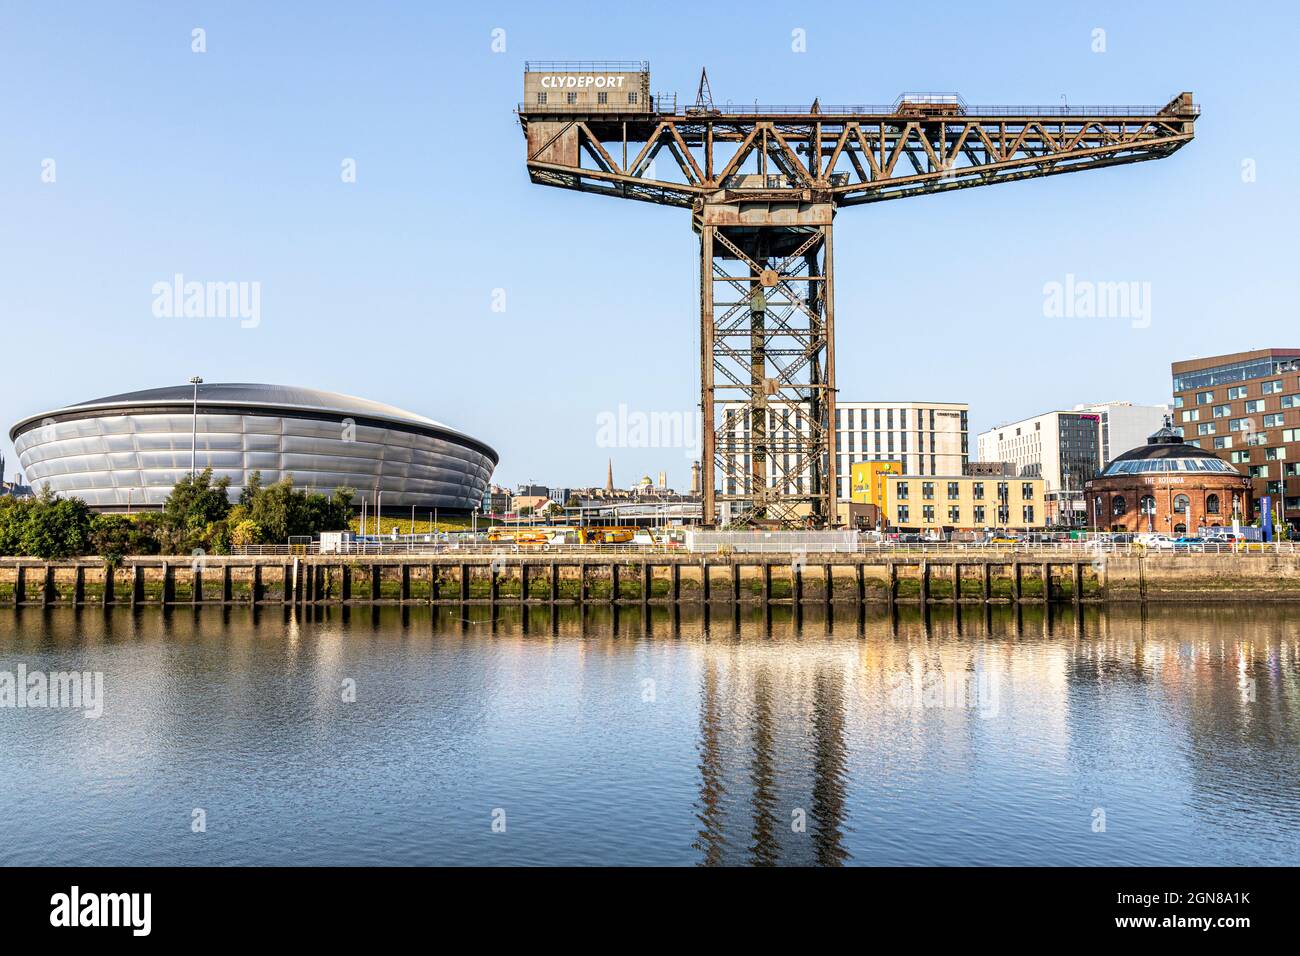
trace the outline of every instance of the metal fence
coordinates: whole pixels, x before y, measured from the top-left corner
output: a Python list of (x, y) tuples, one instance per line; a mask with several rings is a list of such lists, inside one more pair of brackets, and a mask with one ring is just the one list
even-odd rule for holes
[(858, 554), (882, 557), (918, 555), (949, 556), (971, 556), (1016, 555), (1094, 559), (1106, 555), (1143, 556), (1225, 554), (1274, 556), (1298, 554), (1297, 542), (1205, 542), (1146, 545), (1136, 542), (1115, 542), (1095, 539), (1087, 540), (1000, 543), (933, 541), (911, 542), (881, 541), (859, 541), (852, 546), (830, 549), (792, 545), (784, 542), (755, 540), (741, 546), (719, 542), (698, 542), (694, 548), (675, 543), (635, 544), (514, 544), (507, 542), (467, 541), (388, 541), (352, 542), (338, 550), (321, 552), (318, 541), (308, 545), (258, 545), (233, 549), (234, 556), (260, 557), (331, 556), (340, 558), (367, 557), (539, 554), (607, 556), (652, 554), (699, 555), (783, 554), (796, 555), (829, 554)]
[[(879, 116), (912, 115), (918, 112), (948, 116), (961, 116), (969, 118), (1000, 117), (1016, 117), (1033, 118), (1046, 117), (1079, 118), (1102, 117), (1152, 117), (1164, 114), (1165, 106), (1139, 105), (1086, 105), (1082, 106), (1054, 105), (1025, 105), (997, 106), (979, 105), (955, 106), (952, 112), (936, 113), (933, 104), (925, 104), (926, 110), (917, 110), (914, 104), (817, 104), (820, 115), (839, 116)], [(811, 104), (727, 104), (700, 109), (688, 108), (688, 113), (714, 113), (724, 115), (774, 115), (803, 116), (810, 115)], [(1192, 115), (1200, 115), (1200, 105), (1192, 105), (1191, 110)]]
[(557, 101), (544, 103), (518, 101), (517, 112), (524, 114), (539, 114), (548, 113), (580, 116), (584, 115), (610, 113), (650, 118), (657, 114), (677, 114), (677, 93), (661, 93), (650, 93), (650, 103), (629, 104), (624, 102), (590, 103), (571, 103), (560, 101), (561, 93), (556, 94)]

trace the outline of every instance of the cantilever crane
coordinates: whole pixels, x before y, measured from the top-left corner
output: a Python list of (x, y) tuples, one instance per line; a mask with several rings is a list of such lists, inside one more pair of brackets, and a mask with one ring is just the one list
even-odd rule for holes
[(711, 526), (721, 503), (733, 523), (758, 519), (815, 527), (836, 523), (837, 475), (832, 222), (838, 208), (1167, 157), (1192, 139), (1199, 109), (1185, 92), (1163, 106), (969, 106), (956, 94), (906, 94), (889, 106), (714, 106), (704, 78), (695, 105), (678, 111), (675, 95), (650, 95), (648, 63), (526, 63), (524, 101), (517, 112), (528, 141), (528, 172), (534, 183), (688, 208), (700, 240), (703, 520)]

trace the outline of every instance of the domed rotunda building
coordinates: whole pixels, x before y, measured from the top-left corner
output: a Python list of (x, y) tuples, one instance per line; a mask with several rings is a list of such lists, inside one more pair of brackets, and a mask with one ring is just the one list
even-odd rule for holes
[(1150, 436), (1145, 445), (1129, 450), (1113, 460), (1105, 470), (1086, 485), (1091, 525), (1102, 530), (1163, 533), (1172, 535), (1195, 534), (1206, 528), (1230, 526), (1235, 518), (1247, 523), (1252, 515), (1251, 481), (1228, 462), (1207, 450), (1186, 442), (1166, 421), (1165, 426)]

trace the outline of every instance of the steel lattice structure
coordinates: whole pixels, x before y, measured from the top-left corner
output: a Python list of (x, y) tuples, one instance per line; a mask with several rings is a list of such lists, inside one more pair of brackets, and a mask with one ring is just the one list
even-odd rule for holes
[[(760, 519), (817, 526), (835, 523), (836, 459), (832, 221), (838, 208), (1167, 157), (1192, 139), (1199, 109), (1185, 92), (1162, 107), (970, 107), (954, 94), (906, 95), (890, 106), (712, 107), (702, 85), (696, 106), (678, 111), (674, 97), (628, 96), (637, 106), (605, 101), (548, 103), (546, 93), (520, 105), (518, 115), (528, 141), (528, 171), (533, 183), (692, 209), (692, 226), (700, 236), (702, 464), (705, 524), (713, 523), (719, 503), (730, 503), (733, 520)], [(640, 84), (648, 91), (648, 66)]]

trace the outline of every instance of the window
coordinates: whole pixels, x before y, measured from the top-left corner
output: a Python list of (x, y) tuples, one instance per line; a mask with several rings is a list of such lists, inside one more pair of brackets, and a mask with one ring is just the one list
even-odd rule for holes
[(950, 506), (948, 509), (948, 521), (952, 524), (958, 524), (960, 520), (960, 510), (959, 506)]
[(1173, 408), (1182, 408), (1184, 405), (1184, 401), (1182, 396), (1175, 396), (1173, 402)]
[(1190, 503), (1188, 496), (1180, 494), (1175, 496), (1173, 506), (1175, 513), (1183, 514), (1187, 513)]
[(566, 95), (566, 104), (572, 105), (577, 103), (577, 92), (567, 92)]
[(947, 497), (950, 499), (960, 498), (959, 483), (955, 481), (951, 481), (947, 483)]
[(603, 91), (597, 93), (597, 103), (602, 105), (608, 103), (608, 93)]
[(1123, 516), (1127, 511), (1127, 503), (1125, 497), (1121, 495), (1117, 495), (1112, 500), (1112, 515), (1115, 517)]
[(547, 93), (543, 92), (539, 92), (537, 95), (537, 103), (540, 105), (545, 105), (547, 102)]
[(922, 498), (926, 500), (933, 500), (934, 496), (934, 482), (930, 481), (922, 482)]
[(1035, 522), (1034, 505), (1025, 505), (1022, 509), (1022, 519), (1025, 524), (1031, 525)]
[(1033, 484), (1029, 482), (1022, 483), (1021, 494), (1022, 499), (1029, 500), (1034, 497), (1033, 490)]
[(1242, 451), (1235, 451), (1231, 453), (1230, 460), (1235, 464), (1239, 464), (1248, 463), (1250, 459), (1250, 452), (1244, 450)]
[(897, 521), (901, 524), (906, 524), (909, 520), (909, 509), (907, 505), (899, 505), (897, 508)]
[(896, 490), (896, 497), (900, 500), (906, 500), (909, 496), (909, 488), (907, 482), (897, 482), (895, 486)]
[(628, 104), (633, 105), (638, 104), (638, 92), (628, 92)]
[(1202, 423), (1198, 425), (1197, 431), (1199, 435), (1211, 435), (1215, 433), (1216, 429), (1214, 422)]
[(1239, 418), (1237, 419), (1231, 419), (1228, 426), (1229, 431), (1242, 431), (1247, 430), (1249, 420)]
[(1214, 399), (1214, 393), (1211, 391), (1197, 393), (1196, 398), (1197, 405), (1208, 405), (1213, 403)]
[(1181, 419), (1184, 423), (1195, 422), (1199, 420), (1199, 409), (1192, 409), (1188, 410), (1184, 410), (1182, 413)]
[(1220, 513), (1220, 499), (1218, 495), (1214, 493), (1207, 495), (1205, 502), (1205, 509), (1207, 514), (1212, 514), (1216, 515)]
[(985, 507), (982, 505), (976, 505), (973, 510), (975, 524), (982, 524), (986, 521), (985, 512)]
[(974, 500), (983, 500), (984, 496), (984, 486), (983, 482), (974, 482), (972, 485), (972, 493)]
[(1227, 417), (1230, 415), (1230, 405), (1220, 405), (1213, 408), (1213, 416), (1215, 419)]
[(1300, 407), (1300, 394), (1295, 394), (1291, 395), (1283, 395), (1280, 401), (1281, 407), (1284, 409), (1296, 407)]
[(1286, 456), (1286, 448), (1283, 446), (1269, 447), (1264, 449), (1264, 457), (1265, 461), (1274, 461), (1285, 460)]
[(1155, 498), (1149, 494), (1141, 498), (1139, 508), (1140, 513), (1147, 515), (1154, 515), (1156, 508)]
[(1230, 401), (1245, 398), (1247, 394), (1247, 386), (1236, 386), (1228, 389), (1227, 396)]
[(1282, 391), (1282, 379), (1262, 383), (1261, 388), (1261, 392), (1265, 395), (1279, 393)]
[(1232, 448), (1233, 444), (1233, 440), (1231, 436), (1225, 436), (1221, 437), (1217, 437), (1213, 439), (1213, 449), (1220, 450)]
[(923, 522), (928, 523), (934, 523), (934, 505), (923, 505)]
[(1263, 418), (1263, 425), (1265, 428), (1280, 427), (1283, 423), (1283, 415), (1278, 413), (1265, 415)]
[(1256, 400), (1245, 402), (1244, 410), (1248, 414), (1252, 414), (1263, 413), (1265, 404), (1261, 398)]

